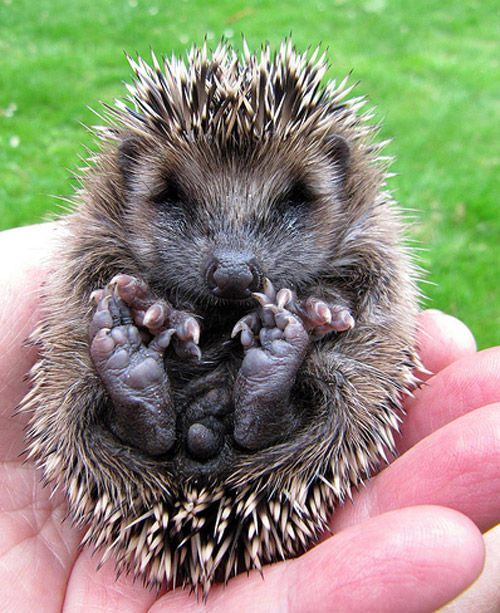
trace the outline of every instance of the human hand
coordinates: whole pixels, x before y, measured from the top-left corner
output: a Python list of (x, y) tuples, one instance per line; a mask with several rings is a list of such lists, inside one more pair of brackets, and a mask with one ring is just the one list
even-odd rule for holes
[(116, 581), (112, 562), (96, 572), (98, 560), (86, 549), (77, 548), (82, 535), (63, 519), (67, 511), (64, 498), (41, 485), (39, 473), (19, 455), (24, 448), (23, 431), (28, 416), (11, 414), (29, 387), (23, 377), (36, 357), (36, 348), (21, 346), (40, 318), (40, 286), (47, 273), (57, 226), (49, 224), (10, 231), (0, 235), (4, 263), (0, 315), (0, 387), (2, 391), (0, 443), (0, 601), (7, 611), (128, 611), (300, 611), (430, 611), (440, 607), (466, 588), (481, 572), (485, 549), (481, 534), (500, 522), (500, 347), (476, 354), (474, 340), (463, 324), (437, 311), (426, 311), (419, 316), (421, 356), (425, 367), (437, 373), (406, 405), (407, 413), (398, 447), (402, 455), (367, 483), (356, 495), (334, 514), (331, 523), (333, 534), (301, 557), (264, 568), (264, 581), (257, 572), (237, 576), (225, 587), (214, 585), (206, 605), (197, 602), (193, 595), (181, 590), (156, 595), (123, 575)]

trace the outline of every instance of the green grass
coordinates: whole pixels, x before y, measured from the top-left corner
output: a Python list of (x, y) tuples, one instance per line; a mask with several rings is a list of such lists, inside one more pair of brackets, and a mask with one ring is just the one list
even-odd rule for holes
[(0, 229), (39, 221), (59, 207), (52, 195), (65, 195), (73, 190), (69, 176), (92, 139), (79, 123), (91, 124), (96, 120), (86, 105), (98, 108), (98, 100), (109, 101), (124, 94), (123, 82), (131, 74), (122, 50), (148, 55), (150, 45), (160, 54), (180, 53), (193, 42), (200, 43), (206, 34), (213, 45), (223, 34), (240, 47), (242, 31), (253, 48), (268, 40), (274, 45), (291, 32), (300, 49), (321, 42), (329, 47), (330, 76), (343, 76), (352, 69), (353, 79), (362, 81), (357, 91), (368, 94), (383, 121), (382, 138), (395, 137), (387, 152), (396, 157), (391, 187), (404, 207), (418, 211), (413, 233), (424, 248), (422, 259), (433, 285), (426, 285), (427, 305), (448, 311), (464, 320), (474, 331), (480, 347), (500, 343), (500, 224), (499, 220), (500, 180), (500, 8), (496, 0), (460, 2), (453, 0), (409, 2), (405, 0), (327, 0), (253, 1), (223, 0), (213, 3), (196, 0), (102, 0), (97, 3), (86, 0), (0, 0)]

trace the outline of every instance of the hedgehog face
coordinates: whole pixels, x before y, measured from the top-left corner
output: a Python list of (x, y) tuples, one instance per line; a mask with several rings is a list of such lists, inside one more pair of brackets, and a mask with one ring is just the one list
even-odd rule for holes
[(339, 136), (329, 137), (318, 143), (311, 135), (301, 140), (299, 157), (295, 142), (282, 142), (279, 138), (222, 151), (205, 140), (191, 142), (176, 148), (167, 142), (163, 147), (144, 138), (125, 138), (119, 148), (119, 159), (125, 187), (125, 218), (129, 232), (131, 249), (144, 268), (144, 275), (151, 284), (166, 296), (209, 307), (229, 303), (248, 308), (251, 293), (262, 289), (262, 279), (267, 278), (280, 287), (287, 286), (304, 293), (322, 277), (332, 253), (332, 246), (341, 241), (342, 219), (345, 214), (345, 182), (349, 167), (350, 146)]

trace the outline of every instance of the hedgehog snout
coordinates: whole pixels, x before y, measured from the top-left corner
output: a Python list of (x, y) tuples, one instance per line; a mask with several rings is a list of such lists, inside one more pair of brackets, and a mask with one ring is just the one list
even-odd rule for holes
[(252, 254), (242, 252), (234, 250), (219, 250), (214, 252), (207, 266), (206, 273), (206, 282), (213, 295), (220, 298), (237, 300), (249, 298), (251, 293), (260, 289), (262, 280), (262, 274), (255, 258)]

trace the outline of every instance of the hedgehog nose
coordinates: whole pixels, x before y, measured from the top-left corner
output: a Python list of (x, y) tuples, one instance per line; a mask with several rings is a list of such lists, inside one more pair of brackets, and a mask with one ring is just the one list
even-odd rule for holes
[(244, 299), (250, 297), (251, 293), (258, 290), (261, 284), (261, 280), (262, 276), (255, 260), (252, 256), (239, 252), (226, 250), (216, 252), (208, 266), (207, 271), (207, 284), (213, 294), (218, 297), (228, 299)]

